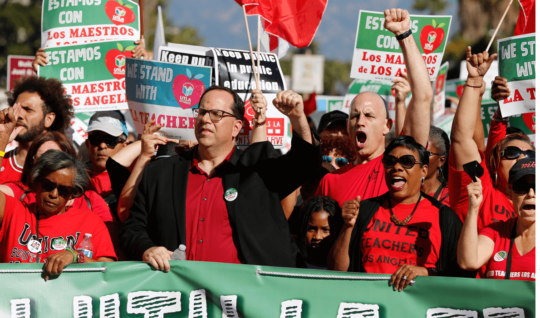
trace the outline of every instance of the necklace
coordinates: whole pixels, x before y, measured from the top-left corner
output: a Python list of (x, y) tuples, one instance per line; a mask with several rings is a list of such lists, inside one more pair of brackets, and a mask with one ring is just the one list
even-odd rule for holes
[(388, 196), (388, 200), (389, 208), (391, 215), (391, 219), (395, 224), (400, 226), (404, 226), (410, 221), (414, 214), (421, 200), (422, 196), (421, 193), (419, 197), (419, 198), (412, 212), (406, 219), (402, 221), (397, 218), (393, 212), (392, 209), (390, 198), (390, 196)]

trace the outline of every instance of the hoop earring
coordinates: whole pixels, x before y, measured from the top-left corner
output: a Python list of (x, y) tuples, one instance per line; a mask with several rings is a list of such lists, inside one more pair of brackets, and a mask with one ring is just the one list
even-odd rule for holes
[(424, 185), (425, 179), (425, 177), (422, 177), (421, 180), (421, 185)]

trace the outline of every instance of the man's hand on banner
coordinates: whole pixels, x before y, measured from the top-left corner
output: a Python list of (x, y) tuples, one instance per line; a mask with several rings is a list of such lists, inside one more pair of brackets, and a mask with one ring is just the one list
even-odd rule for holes
[(342, 215), (344, 222), (344, 226), (347, 227), (354, 227), (355, 224), (358, 216), (360, 206), (361, 198), (362, 197), (358, 196), (355, 199), (347, 201), (343, 204), (342, 211)]
[(260, 90), (254, 89), (250, 98), (250, 103), (252, 108), (254, 112), (253, 121), (253, 126), (256, 127), (266, 124), (266, 119), (267, 101), (266, 99)]
[(384, 11), (385, 18), (384, 27), (389, 31), (393, 33), (398, 36), (410, 29), (410, 17), (408, 11), (404, 9), (397, 9), (391, 8), (393, 9), (388, 9)]
[(146, 262), (150, 263), (156, 270), (160, 270), (162, 271), (169, 272), (170, 268), (169, 260), (170, 260), (173, 253), (172, 251), (168, 251), (165, 247), (160, 246), (156, 246), (148, 249), (144, 253), (142, 259)]
[(71, 252), (66, 250), (52, 255), (48, 256), (44, 264), (43, 269), (43, 274), (46, 282), (49, 280), (50, 276), (56, 276), (60, 275), (63, 271), (64, 267), (68, 265), (73, 263), (74, 256)]
[(389, 285), (394, 287), (394, 290), (402, 291), (406, 287), (410, 285), (412, 280), (413, 280), (418, 276), (428, 276), (429, 272), (427, 268), (420, 266), (416, 266), (405, 264), (400, 267), (390, 278)]
[[(147, 51), (145, 47), (145, 41), (146, 40), (142, 39), (134, 42), (137, 46), (132, 50), (134, 59), (135, 58), (138, 58), (142, 56), (144, 58), (142, 59), (148, 60), (150, 59), (150, 55)], [(154, 53), (157, 54), (157, 53), (158, 52)]]
[(45, 67), (49, 62), (47, 58), (47, 53), (45, 53), (44, 48), (39, 48), (37, 52), (34, 60), (32, 63), (32, 67), (34, 71), (34, 72), (38, 73), (38, 67), (40, 66)]

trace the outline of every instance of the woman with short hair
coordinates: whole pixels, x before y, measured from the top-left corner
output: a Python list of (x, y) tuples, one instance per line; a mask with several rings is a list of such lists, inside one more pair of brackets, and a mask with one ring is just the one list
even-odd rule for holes
[[(49, 150), (42, 155), (33, 166), (28, 178), (28, 185), (31, 191), (36, 194), (34, 203), (28, 204), (6, 195), (0, 191), (0, 263), (44, 263), (44, 271), (46, 280), (52, 275), (59, 275), (65, 266), (72, 263), (109, 262), (116, 260), (116, 255), (106, 226), (94, 212), (67, 206), (68, 200), (82, 196), (89, 184), (89, 180), (84, 164), (66, 153), (56, 150)], [(92, 251), (83, 252), (77, 250), (78, 244), (82, 241), (86, 234), (90, 234), (93, 247)]]

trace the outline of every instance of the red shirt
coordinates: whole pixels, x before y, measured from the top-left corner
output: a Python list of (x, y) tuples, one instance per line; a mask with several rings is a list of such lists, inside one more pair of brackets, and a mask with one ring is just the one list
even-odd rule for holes
[[(38, 261), (43, 263), (48, 256), (65, 250), (66, 246), (75, 247), (84, 237), (85, 233), (92, 233), (93, 254), (92, 258), (97, 260), (102, 257), (109, 257), (116, 260), (116, 255), (107, 228), (97, 215), (91, 212), (70, 207), (65, 213), (48, 217), (41, 216), (39, 222), (39, 237), (42, 243), (41, 250)], [(28, 205), (10, 196), (6, 196), (5, 212), (0, 229), (0, 263), (36, 263), (36, 254), (30, 252), (27, 246), (31, 236), (35, 236), (37, 231), (36, 214), (36, 208), (35, 204)], [(68, 244), (58, 245), (58, 238), (62, 239)]]
[[(486, 166), (484, 154), (480, 151), (479, 152), (482, 160), (481, 165), (484, 169), (484, 174), (480, 179), (482, 183), (483, 191), (483, 201), (480, 206), (478, 220), (478, 231), (490, 224), (499, 221), (503, 221), (516, 216), (512, 202), (507, 198), (506, 194), (494, 187), (488, 170)], [(469, 204), (467, 187), (472, 181), (466, 172), (456, 170), (450, 159), (449, 170), (450, 206), (460, 218), (463, 222), (467, 214)]]
[(364, 200), (379, 196), (389, 191), (385, 181), (385, 171), (382, 162), (383, 155), (382, 155), (366, 163), (357, 165), (351, 163), (346, 166), (325, 175), (321, 181), (315, 195), (328, 196), (337, 201), (340, 207), (347, 201), (354, 199), (359, 196)]
[(23, 168), (22, 166), (18, 165), (15, 159), (15, 148), (5, 154), (4, 158), (2, 161), (2, 165), (0, 169), (0, 185), (8, 182), (14, 182), (21, 181), (22, 174)]
[[(513, 218), (503, 222), (498, 222), (490, 224), (479, 233), (489, 238), (495, 243), (493, 253), (487, 264), (487, 269), (484, 278), (504, 279), (506, 270), (508, 256), (508, 251), (510, 247), (510, 240), (512, 229), (517, 219)], [(535, 247), (525, 255), (521, 255), (514, 242), (512, 250), (512, 259), (510, 280), (524, 280), (535, 281)]]
[[(435, 199), (445, 205), (450, 206), (450, 201), (449, 190), (448, 186), (445, 186), (439, 194), (440, 195), (436, 198)], [(436, 194), (434, 193), (427, 194), (432, 197)], [(441, 201), (439, 200), (444, 199)]]
[(106, 197), (113, 193), (111, 182), (110, 180), (108, 171), (105, 170), (99, 174), (95, 176), (94, 176), (90, 179), (91, 187), (102, 197)]
[(216, 173), (211, 177), (205, 172), (198, 167), (198, 161), (194, 156), (188, 178), (186, 209), (186, 242), (187, 248), (186, 252), (188, 260), (229, 263), (241, 263), (238, 256), (238, 252), (233, 241), (233, 234), (224, 197), (224, 190), (222, 182), (222, 177), (227, 170), (227, 164), (233, 152), (232, 151), (222, 164), (216, 168)]
[[(435, 268), (439, 256), (441, 244), (441, 233), (439, 223), (439, 209), (432, 205), (429, 200), (423, 199), (419, 204), (417, 209), (413, 216), (406, 226), (399, 226), (391, 221), (391, 214), (388, 208), (381, 206), (371, 220), (361, 239), (361, 246), (363, 258), (363, 265), (367, 273), (392, 274), (404, 264), (410, 264), (414, 266), (422, 266), (428, 268)], [(417, 203), (409, 204), (399, 204), (391, 209), (399, 220), (404, 220), (410, 215)]]
[(507, 122), (505, 121), (496, 120), (492, 119), (490, 125), (489, 133), (488, 135), (486, 148), (484, 152), (487, 156), (489, 153), (495, 146), (498, 142), (505, 138), (507, 130)]
[[(88, 201), (84, 197), (75, 198), (70, 206), (73, 208), (84, 210), (88, 210), (93, 212), (99, 216), (103, 222), (112, 222), (113, 220), (112, 215), (109, 208), (107, 204), (102, 197), (98, 195), (95, 191), (89, 190), (84, 194), (88, 199), (89, 203), (90, 201), (91, 209), (88, 205)], [(15, 197), (19, 201), (22, 196), (27, 190), (24, 185), (20, 182), (11, 182), (4, 185), (11, 188), (14, 194), (14, 199)], [(32, 192), (28, 192), (22, 201), (29, 205), (36, 202), (36, 194)]]

